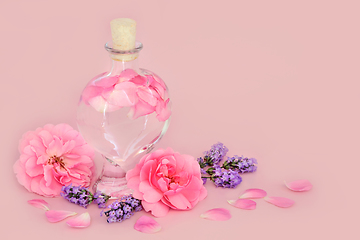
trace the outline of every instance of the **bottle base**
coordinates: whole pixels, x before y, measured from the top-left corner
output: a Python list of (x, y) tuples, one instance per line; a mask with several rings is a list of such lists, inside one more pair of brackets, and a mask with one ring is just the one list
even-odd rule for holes
[(93, 186), (93, 188), (94, 192), (99, 191), (107, 195), (111, 196), (111, 199), (116, 199), (120, 198), (125, 195), (128, 195), (133, 193), (132, 189), (128, 188), (127, 184), (126, 177), (121, 178), (117, 178), (109, 177), (102, 176), (97, 180)]

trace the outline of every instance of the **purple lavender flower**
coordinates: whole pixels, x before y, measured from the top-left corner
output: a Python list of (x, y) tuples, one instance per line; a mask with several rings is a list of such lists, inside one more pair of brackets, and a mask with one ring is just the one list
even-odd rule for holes
[(114, 202), (108, 206), (109, 210), (105, 210), (99, 215), (102, 216), (103, 214), (107, 217), (107, 221), (108, 223), (117, 222), (121, 222), (126, 219), (130, 218), (134, 213), (135, 212), (140, 211), (142, 210), (141, 201), (138, 199), (133, 198), (131, 195), (126, 195), (128, 196), (124, 196), (119, 200)]
[(215, 166), (214, 170), (211, 172), (213, 173), (210, 178), (214, 183), (215, 183), (216, 187), (230, 188), (234, 188), (243, 181), (242, 180), (242, 179), (238, 172), (231, 170), (232, 169), (226, 170), (222, 170), (219, 166)]
[(106, 207), (105, 202), (111, 197), (98, 191), (93, 195), (88, 189), (81, 186), (72, 186), (72, 184), (70, 184), (70, 185), (62, 187), (62, 191), (60, 195), (70, 202), (81, 206), (87, 208), (88, 205), (93, 202), (97, 203), (99, 207), (103, 208)]
[(200, 156), (197, 160), (199, 164), (201, 169), (202, 169), (207, 166), (207, 162), (201, 157)]
[(124, 214), (123, 210), (119, 208), (120, 209), (117, 209), (115, 213), (116, 213), (116, 217), (118, 217), (118, 218), (122, 216)]
[(207, 177), (202, 177), (203, 185), (206, 184), (207, 180)]
[(123, 208), (123, 210), (126, 214), (127, 213), (131, 212), (132, 208), (131, 205), (126, 204)]
[(140, 206), (135, 207), (135, 212), (137, 212), (143, 210), (142, 205), (138, 205)]
[(99, 191), (97, 191), (94, 195), (94, 202), (99, 205), (97, 206), (100, 208), (104, 208), (106, 207), (105, 203), (110, 199), (110, 196), (107, 195), (102, 193)]
[(257, 160), (254, 158), (248, 158), (240, 157), (236, 155), (231, 158), (228, 157), (226, 161), (225, 160), (221, 166), (221, 163), (228, 152), (228, 148), (221, 143), (219, 142), (216, 144), (212, 145), (210, 150), (204, 152), (205, 157), (199, 157), (197, 160), (199, 164), (201, 171), (201, 176), (204, 185), (206, 183), (208, 178), (218, 187), (233, 188), (240, 184), (242, 180), (241, 176), (238, 174), (249, 172), (253, 172), (257, 170)]
[(108, 223), (110, 223), (117, 222), (117, 218), (114, 216), (112, 216), (107, 219)]
[[(228, 149), (227, 147), (223, 145), (224, 144), (219, 142), (216, 144), (212, 145), (210, 150), (209, 151), (205, 151), (204, 154), (205, 155), (203, 160), (201, 160), (205, 166), (213, 166), (219, 164), (220, 161), (222, 161), (228, 151)], [(199, 163), (201, 166), (200, 162)], [(199, 162), (199, 159), (198, 160)]]
[(79, 186), (72, 186), (72, 184), (70, 184), (70, 185), (62, 187), (62, 192), (59, 194), (62, 196), (68, 201), (86, 208), (93, 200), (93, 196), (91, 192), (86, 188)]
[(232, 158), (228, 157), (228, 158), (223, 164), (222, 168), (226, 169), (230, 169), (238, 172), (241, 173), (253, 172), (257, 170), (257, 166), (254, 164), (257, 164), (257, 160), (254, 158), (246, 158), (235, 155), (236, 156), (230, 157)]

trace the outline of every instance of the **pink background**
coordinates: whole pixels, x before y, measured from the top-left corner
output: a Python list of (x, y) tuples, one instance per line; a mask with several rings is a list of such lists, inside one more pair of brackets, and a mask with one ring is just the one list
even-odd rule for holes
[[(253, 1), (161, 1), (68, 1), (34, 1), (1, 1), (0, 8), (1, 128), (1, 239), (141, 239), (224, 239), (228, 238), (249, 239), (356, 239), (359, 225), (359, 138), (360, 62), (359, 1)], [(198, 157), (214, 143), (221, 141), (230, 149), (229, 156), (236, 154), (258, 158), (259, 166), (257, 173), (243, 175), (243, 182), (235, 189), (218, 189), (207, 182), (208, 196), (191, 211), (183, 212), (171, 211), (166, 217), (157, 219), (164, 229), (158, 234), (148, 235), (134, 231), (133, 226), (138, 217), (148, 213), (142, 212), (120, 224), (107, 224), (95, 206), (84, 209), (66, 202), (60, 198), (46, 199), (53, 209), (72, 210), (80, 213), (88, 211), (92, 218), (91, 227), (81, 230), (69, 228), (64, 221), (56, 224), (48, 223), (42, 210), (31, 207), (26, 201), (40, 196), (28, 192), (18, 184), (11, 167), (19, 156), (17, 149), (18, 141), (23, 133), (49, 123), (68, 123), (74, 127), (77, 104), (82, 89), (93, 76), (109, 69), (110, 60), (102, 45), (111, 39), (109, 21), (119, 17), (134, 18), (138, 24), (138, 40), (144, 44), (140, 65), (159, 74), (168, 85), (173, 103), (173, 116), (169, 131), (157, 147), (171, 147), (176, 151)], [(237, 198), (246, 188), (264, 188), (270, 196), (289, 197), (297, 203), (289, 209), (280, 209), (259, 199), (256, 211), (247, 211), (234, 208), (225, 201)], [(226, 222), (214, 222), (198, 218), (201, 213), (216, 207), (228, 208), (234, 217)], [(302, 193), (290, 192), (282, 182), (307, 178), (314, 186), (311, 191)]]

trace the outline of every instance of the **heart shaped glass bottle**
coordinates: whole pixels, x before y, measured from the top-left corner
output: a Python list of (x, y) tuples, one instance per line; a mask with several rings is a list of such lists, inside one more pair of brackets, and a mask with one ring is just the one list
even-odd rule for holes
[(160, 77), (150, 71), (138, 68), (138, 57), (143, 45), (139, 42), (135, 42), (136, 22), (130, 19), (115, 19), (111, 23), (113, 41), (106, 44), (105, 48), (109, 53), (112, 61), (111, 71), (100, 74), (90, 81), (83, 91), (78, 105), (77, 120), (78, 127), (85, 140), (104, 157), (102, 173), (93, 188), (116, 198), (132, 191), (126, 187), (126, 172), (134, 167), (145, 153), (148, 153), (167, 131), (171, 115), (170, 104), (167, 87)]

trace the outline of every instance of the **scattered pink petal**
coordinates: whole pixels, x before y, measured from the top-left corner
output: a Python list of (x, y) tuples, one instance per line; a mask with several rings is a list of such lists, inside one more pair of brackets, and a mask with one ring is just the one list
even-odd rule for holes
[(161, 230), (161, 226), (153, 219), (149, 217), (144, 215), (145, 216), (141, 216), (136, 222), (134, 226), (134, 229), (141, 232), (146, 233), (155, 233), (160, 231)]
[(245, 192), (238, 198), (245, 199), (250, 199), (250, 198), (252, 199), (263, 198), (267, 195), (266, 191), (265, 191), (261, 189), (257, 189), (253, 188), (255, 189), (249, 189), (245, 190)]
[(281, 197), (265, 197), (264, 200), (274, 205), (279, 207), (286, 208), (291, 207), (295, 202), (292, 200), (287, 198)]
[(46, 210), (47, 212), (49, 209), (48, 205), (49, 207), (49, 205), (45, 200), (41, 199), (31, 199), (33, 200), (28, 200), (28, 203), (35, 207)]
[(79, 228), (85, 228), (89, 226), (90, 224), (90, 216), (88, 212), (86, 212), (74, 218), (69, 220), (66, 222), (70, 227)]
[(248, 199), (238, 199), (236, 200), (228, 200), (228, 203), (233, 206), (241, 209), (250, 210), (254, 210), (256, 207), (256, 202), (252, 200)]
[(230, 219), (231, 218), (231, 214), (230, 214), (229, 210), (222, 208), (216, 208), (209, 210), (199, 216), (202, 218), (215, 221), (225, 221)]
[(299, 180), (287, 183), (286, 181), (285, 184), (290, 190), (295, 191), (299, 191), (299, 192), (303, 191), (307, 191), (311, 189), (312, 188), (312, 184), (307, 180), (303, 179), (305, 180)]
[(47, 218), (49, 222), (53, 222), (52, 223), (61, 221), (68, 217), (76, 215), (78, 213), (67, 211), (60, 211), (54, 210), (50, 210), (45, 213)]

